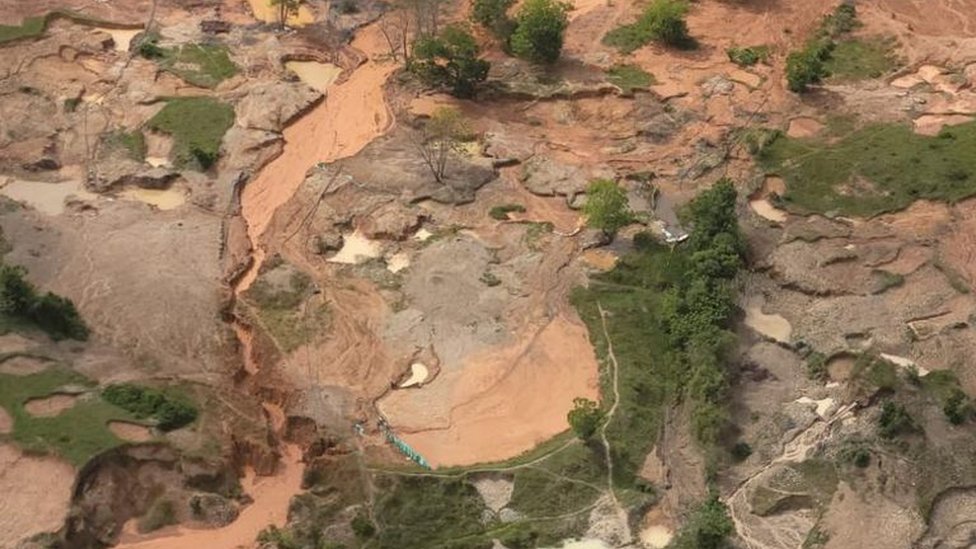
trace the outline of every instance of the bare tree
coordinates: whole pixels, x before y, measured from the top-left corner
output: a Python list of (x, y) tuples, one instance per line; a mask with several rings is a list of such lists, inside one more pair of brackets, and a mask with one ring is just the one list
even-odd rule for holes
[(432, 174), (436, 182), (445, 183), (449, 161), (451, 157), (461, 152), (465, 141), (471, 132), (462, 114), (457, 109), (446, 107), (441, 107), (434, 112), (419, 133), (413, 139), (414, 144), (425, 164)]
[(277, 7), (279, 19), (280, 28), (284, 30), (289, 16), (298, 14), (302, 0), (268, 0), (270, 5)]
[(394, 60), (398, 62), (401, 55), (405, 64), (409, 63), (411, 56), (411, 45), (417, 38), (425, 36), (436, 36), (440, 29), (440, 14), (444, 0), (396, 0), (394, 9), (380, 21), (380, 29), (390, 49), (390, 53)]

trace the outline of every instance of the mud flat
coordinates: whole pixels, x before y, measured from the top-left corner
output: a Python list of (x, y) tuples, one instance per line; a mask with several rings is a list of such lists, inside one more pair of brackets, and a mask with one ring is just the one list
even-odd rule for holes
[(71, 466), (57, 459), (46, 457), (26, 456), (17, 448), (11, 445), (0, 445), (0, 495), (0, 543), (0, 547), (14, 547), (19, 540), (43, 532), (56, 531), (61, 527), (69, 509), (72, 486), (74, 482), (75, 472)]
[(26, 402), (24, 406), (25, 410), (34, 417), (53, 417), (74, 406), (78, 398), (76, 395), (62, 394), (55, 394), (50, 396), (41, 398), (31, 399)]
[(382, 252), (380, 243), (369, 239), (358, 231), (345, 235), (342, 248), (333, 256), (329, 260), (330, 262), (346, 264), (358, 264), (374, 258), (380, 257)]
[(327, 91), (335, 81), (341, 73), (342, 69), (334, 64), (311, 61), (288, 61), (284, 63), (285, 68), (295, 73), (299, 79), (314, 89), (323, 93)]
[(121, 52), (127, 52), (130, 47), (132, 39), (144, 30), (140, 29), (119, 29), (103, 27), (95, 27), (95, 29), (108, 34), (112, 37), (115, 50)]
[(962, 114), (925, 114), (917, 118), (913, 121), (914, 131), (921, 135), (932, 136), (936, 136), (944, 127), (968, 123), (973, 120), (973, 116)]
[(763, 184), (762, 188), (750, 198), (749, 204), (755, 213), (766, 219), (778, 223), (782, 223), (786, 221), (788, 216), (786, 212), (772, 205), (769, 198), (772, 193), (779, 195), (784, 194), (786, 189), (785, 181), (778, 177), (767, 177)]
[(124, 198), (141, 202), (155, 207), (161, 210), (168, 210), (175, 209), (183, 205), (186, 201), (186, 194), (181, 190), (176, 188), (160, 189), (129, 188), (123, 191), (119, 194)]
[(134, 423), (122, 421), (110, 421), (107, 426), (113, 434), (123, 440), (130, 442), (147, 442), (154, 438), (152, 432), (148, 427)]
[(760, 334), (779, 342), (788, 343), (790, 340), (792, 328), (789, 322), (783, 317), (777, 314), (767, 314), (763, 312), (761, 303), (754, 302), (749, 304), (745, 307), (746, 316), (745, 319), (745, 324)]
[(0, 193), (12, 199), (26, 204), (42, 213), (53, 216), (61, 214), (64, 210), (66, 200), (70, 197), (86, 200), (96, 199), (97, 195), (86, 191), (80, 181), (76, 181), (61, 183), (51, 183), (20, 180), (12, 180), (0, 187)]

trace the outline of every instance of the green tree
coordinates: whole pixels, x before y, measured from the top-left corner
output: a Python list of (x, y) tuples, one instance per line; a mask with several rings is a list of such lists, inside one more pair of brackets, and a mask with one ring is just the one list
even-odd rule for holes
[(655, 0), (647, 9), (642, 18), (653, 40), (672, 46), (682, 46), (690, 40), (688, 29), (685, 19), (688, 9), (688, 4), (682, 0)]
[(788, 55), (786, 62), (786, 74), (788, 89), (796, 93), (804, 93), (810, 85), (820, 83), (828, 74), (825, 64), (834, 46), (833, 42), (828, 40), (819, 40), (810, 43), (802, 50), (793, 52)]
[(574, 401), (574, 408), (568, 413), (567, 418), (572, 429), (581, 440), (589, 440), (594, 436), (602, 421), (604, 416), (597, 403), (591, 400), (583, 398), (576, 398)]
[(621, 228), (633, 221), (633, 216), (629, 208), (626, 192), (612, 180), (604, 179), (598, 179), (591, 182), (587, 189), (587, 200), (583, 208), (589, 226), (601, 230), (606, 234), (612, 236)]
[(714, 493), (696, 509), (670, 546), (676, 549), (719, 549), (726, 546), (726, 538), (735, 531), (734, 524), (729, 516), (727, 506)]
[(0, 265), (0, 312), (12, 315), (25, 315), (36, 298), (36, 292), (32, 284), (25, 279), (26, 270), (21, 266)]
[(497, 38), (507, 43), (516, 26), (515, 21), (508, 16), (508, 11), (514, 3), (514, 0), (475, 0), (472, 12), (472, 19), (494, 35)]
[(410, 70), (429, 86), (448, 86), (453, 96), (464, 98), (473, 97), (478, 85), (487, 78), (490, 65), (486, 60), (478, 58), (479, 48), (474, 38), (462, 27), (455, 25), (447, 26), (438, 36), (421, 36), (415, 43), (413, 49), (414, 58), (410, 61)]
[(268, 0), (270, 5), (277, 8), (280, 28), (284, 29), (287, 23), (288, 16), (295, 15), (299, 12), (299, 10), (302, 0)]
[(511, 37), (511, 48), (514, 55), (534, 63), (545, 64), (554, 63), (560, 55), (568, 22), (567, 14), (570, 5), (556, 0), (526, 0), (516, 16), (516, 28)]

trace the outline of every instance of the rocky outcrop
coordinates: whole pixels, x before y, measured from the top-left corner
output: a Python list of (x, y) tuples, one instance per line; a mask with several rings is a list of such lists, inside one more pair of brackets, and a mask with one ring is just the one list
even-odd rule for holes
[(572, 203), (576, 196), (584, 192), (588, 184), (592, 179), (601, 178), (614, 178), (614, 173), (612, 169), (606, 166), (598, 166), (588, 170), (575, 166), (561, 163), (546, 155), (538, 155), (531, 158), (524, 164), (519, 179), (528, 191), (541, 196), (564, 196), (568, 203)]
[(247, 94), (236, 106), (237, 125), (243, 128), (273, 132), (279, 132), (291, 121), (311, 108), (323, 99), (324, 95), (302, 83), (282, 82), (260, 83), (251, 88)]

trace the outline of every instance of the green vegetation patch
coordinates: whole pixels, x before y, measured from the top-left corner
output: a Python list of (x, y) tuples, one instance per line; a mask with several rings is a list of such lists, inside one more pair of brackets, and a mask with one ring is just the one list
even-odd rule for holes
[(164, 108), (146, 123), (148, 128), (172, 135), (174, 140), (173, 161), (180, 166), (196, 166), (203, 169), (207, 169), (214, 164), (219, 156), (220, 146), (223, 136), (234, 123), (234, 110), (232, 106), (213, 98), (205, 97), (188, 97), (169, 99)]
[(894, 69), (897, 65), (897, 61), (893, 54), (893, 39), (873, 37), (864, 39), (853, 39), (840, 42), (832, 49), (824, 65), (831, 81), (838, 82), (847, 82), (881, 77)]
[(509, 219), (509, 213), (524, 213), (526, 210), (523, 205), (511, 203), (512, 204), (504, 204), (495, 206), (490, 209), (489, 214), (490, 217), (497, 220), (505, 220)]
[[(593, 504), (600, 495), (603, 487), (569, 477), (545, 469), (525, 468), (517, 471), (515, 475), (515, 486), (509, 507), (528, 516), (557, 516), (568, 511), (584, 509)], [(578, 464), (588, 463), (582, 460)]]
[(754, 66), (758, 63), (767, 63), (770, 56), (770, 48), (766, 45), (756, 45), (758, 46), (738, 47), (731, 47), (726, 50), (728, 58), (733, 62), (742, 67)]
[[(447, 479), (404, 477), (396, 479), (386, 477), (378, 480), (388, 480), (395, 484), (386, 486), (377, 492), (381, 494), (375, 505), (374, 512), (380, 527), (373, 548), (382, 549), (469, 547), (491, 547), (490, 538), (481, 540), (480, 544), (475, 541), (485, 530), (482, 518), (485, 507), (475, 488), (463, 479)], [(461, 543), (467, 538), (468, 544)]]
[(57, 18), (64, 18), (79, 24), (97, 26), (113, 26), (122, 27), (116, 24), (69, 10), (55, 10), (40, 16), (24, 18), (20, 25), (0, 25), (0, 44), (23, 39), (36, 38), (42, 36), (51, 21)]
[(287, 267), (278, 267), (261, 275), (246, 292), (246, 299), (255, 309), (258, 319), (283, 352), (290, 352), (312, 340), (327, 327), (329, 320), (329, 310), (326, 305), (313, 298), (315, 290), (311, 278), (306, 274)]
[(214, 88), (223, 81), (234, 76), (238, 73), (238, 68), (230, 59), (226, 46), (215, 44), (188, 44), (172, 48), (163, 48), (156, 46), (154, 41), (150, 40), (140, 45), (140, 53), (145, 56), (156, 59), (162, 68), (192, 85), (205, 88)]
[(64, 367), (52, 366), (40, 372), (24, 376), (0, 374), (0, 404), (13, 418), (13, 432), (0, 437), (8, 437), (28, 452), (60, 455), (75, 466), (81, 466), (93, 456), (122, 443), (106, 426), (112, 420), (131, 421), (137, 419), (132, 414), (90, 394), (81, 395), (73, 406), (52, 417), (35, 417), (28, 413), (24, 406), (28, 400), (47, 397), (69, 387), (73, 392), (93, 386), (90, 380)]
[(621, 53), (630, 53), (654, 41), (670, 46), (686, 49), (693, 49), (696, 45), (695, 41), (690, 37), (685, 20), (689, 7), (687, 3), (682, 0), (653, 0), (634, 23), (620, 26), (607, 33), (603, 39), (603, 43), (609, 46), (617, 48)]
[(122, 130), (111, 132), (105, 137), (105, 142), (107, 146), (119, 148), (125, 150), (129, 157), (137, 161), (143, 161), (147, 153), (147, 146), (143, 132), (137, 129), (130, 132)]
[(814, 459), (781, 467), (762, 485), (756, 488), (750, 496), (749, 501), (752, 512), (760, 516), (769, 516), (793, 508), (822, 508), (829, 503), (837, 487), (838, 475), (834, 465), (829, 461)]
[(633, 64), (617, 64), (607, 69), (607, 78), (610, 83), (620, 88), (626, 93), (632, 93), (639, 90), (646, 90), (652, 85), (656, 83), (654, 76), (643, 70), (640, 66)]
[(102, 393), (103, 399), (110, 403), (130, 412), (136, 417), (142, 419), (152, 418), (156, 423), (159, 429), (163, 431), (170, 431), (187, 425), (193, 422), (198, 416), (198, 410), (184, 397), (153, 388), (129, 384), (114, 384), (105, 388)]
[(27, 38), (33, 38), (41, 36), (44, 32), (46, 28), (48, 20), (48, 16), (38, 16), (23, 19), (21, 25), (0, 25), (0, 44)]
[(845, 215), (867, 217), (902, 209), (919, 199), (954, 202), (976, 195), (976, 154), (976, 121), (944, 129), (935, 137), (916, 135), (907, 124), (873, 124), (854, 131), (833, 142), (814, 139), (795, 139), (781, 136), (765, 146), (756, 156), (766, 172), (778, 174), (786, 181), (787, 191), (783, 197), (783, 206), (800, 213), (819, 212), (835, 212)]
[(22, 266), (0, 265), (0, 330), (7, 331), (35, 327), (42, 330), (55, 340), (69, 339), (86, 340), (89, 334), (89, 330), (71, 300), (49, 292), (42, 294), (25, 278), (27, 272)]

